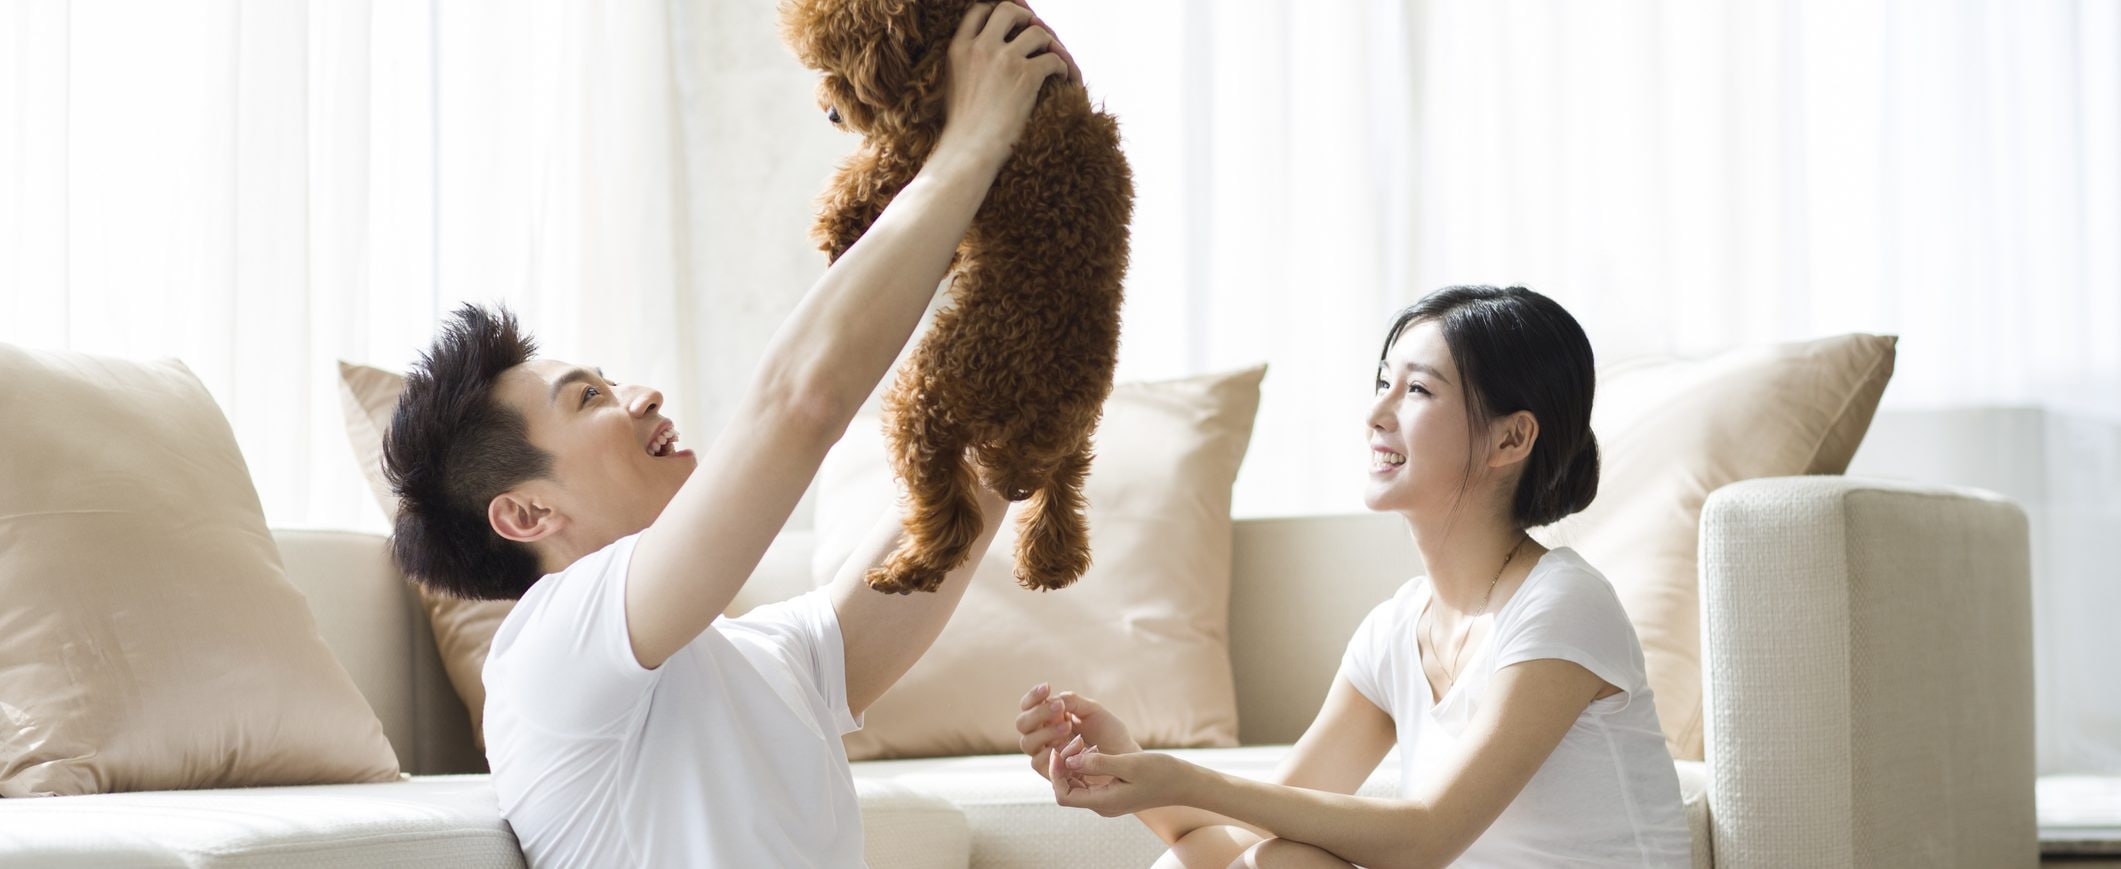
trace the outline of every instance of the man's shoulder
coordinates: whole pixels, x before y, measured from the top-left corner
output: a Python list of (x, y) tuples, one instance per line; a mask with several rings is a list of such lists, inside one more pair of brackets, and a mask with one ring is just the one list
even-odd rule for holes
[(589, 575), (606, 575), (616, 570), (622, 573), (630, 561), (641, 532), (637, 531), (620, 537), (608, 544), (584, 555), (559, 570), (540, 579), (539, 584), (557, 578)]
[(582, 596), (606, 593), (617, 595), (621, 593), (625, 578), (639, 532), (622, 537), (605, 546), (584, 555), (557, 571), (545, 575), (532, 584), (522, 600), (528, 603), (535, 595), (541, 601), (573, 595)]
[(526, 632), (576, 633), (584, 621), (608, 616), (603, 612), (610, 606), (624, 607), (623, 582), (637, 532), (585, 555), (556, 572), (546, 574), (530, 585), (501, 621), (489, 645), (487, 662), (490, 666), (514, 647)]

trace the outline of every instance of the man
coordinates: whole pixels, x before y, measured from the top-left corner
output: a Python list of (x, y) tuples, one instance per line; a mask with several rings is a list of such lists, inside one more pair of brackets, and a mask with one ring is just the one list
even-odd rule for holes
[[(654, 388), (612, 382), (600, 371), (533, 357), (534, 345), (507, 313), (461, 308), (409, 378), (385, 443), (385, 463), (402, 505), (392, 544), (400, 566), (432, 587), (463, 597), (521, 599), (496, 635), (485, 668), (487, 749), (499, 802), (533, 866), (857, 866), (862, 861), (861, 819), (840, 735), (926, 651), (961, 598), (973, 566), (956, 569), (937, 594), (885, 595), (867, 589), (861, 577), (896, 545), (898, 517), (886, 516), (829, 587), (731, 619), (718, 619), (758, 564), (835, 442), (908, 340), (1047, 76), (1071, 74), (1064, 51), (1026, 8), (1008, 4), (973, 7), (950, 45), (946, 126), (930, 159), (864, 237), (827, 271), (776, 335), (723, 435), (700, 457), (681, 447)], [(1006, 505), (989, 493), (982, 501), (986, 530), (970, 561), (985, 551)]]

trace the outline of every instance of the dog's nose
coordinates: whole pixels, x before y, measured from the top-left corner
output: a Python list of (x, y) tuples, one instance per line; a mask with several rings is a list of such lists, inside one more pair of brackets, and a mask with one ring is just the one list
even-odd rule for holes
[(831, 124), (838, 125), (842, 124), (842, 118), (836, 106), (828, 106), (826, 110), (826, 118)]

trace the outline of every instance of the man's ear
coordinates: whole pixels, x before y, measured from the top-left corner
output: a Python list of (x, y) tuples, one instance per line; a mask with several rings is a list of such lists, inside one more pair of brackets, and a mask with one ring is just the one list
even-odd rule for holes
[(1490, 468), (1505, 468), (1527, 460), (1539, 434), (1538, 420), (1528, 411), (1520, 410), (1510, 414), (1493, 424), (1489, 430), (1494, 433), (1488, 463)]
[(537, 541), (560, 531), (565, 526), (565, 517), (534, 497), (517, 490), (512, 490), (498, 495), (489, 502), (488, 519), (490, 527), (504, 539), (525, 543)]

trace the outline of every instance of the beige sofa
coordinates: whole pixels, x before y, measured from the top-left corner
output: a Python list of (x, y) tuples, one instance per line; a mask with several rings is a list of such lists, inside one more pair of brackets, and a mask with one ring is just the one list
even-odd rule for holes
[[(1700, 525), (1709, 760), (1678, 763), (1700, 866), (2029, 866), (2036, 863), (2027, 527), (2018, 507), (1983, 493), (1838, 477), (1754, 479), (1712, 495)], [(397, 783), (0, 800), (0, 866), (520, 866), (522, 857), (496, 809), (460, 703), (444, 677), (423, 612), (373, 534), (286, 530), (275, 532), (290, 577), (306, 594), (325, 638), (374, 706), (408, 776)], [(1316, 710), (1346, 637), (1373, 603), (1387, 597), (1418, 561), (1396, 517), (1363, 515), (1238, 521), (1230, 633), (1245, 747), (1182, 752), (1211, 766), (1263, 776)], [(871, 867), (1144, 866), (1161, 847), (1138, 823), (1053, 807), (1047, 787), (1017, 755), (857, 763)], [(778, 542), (739, 603), (741, 608), (784, 597), (808, 586), (809, 535), (791, 532)], [(1394, 764), (1385, 763), (1365, 792), (1391, 793)]]

